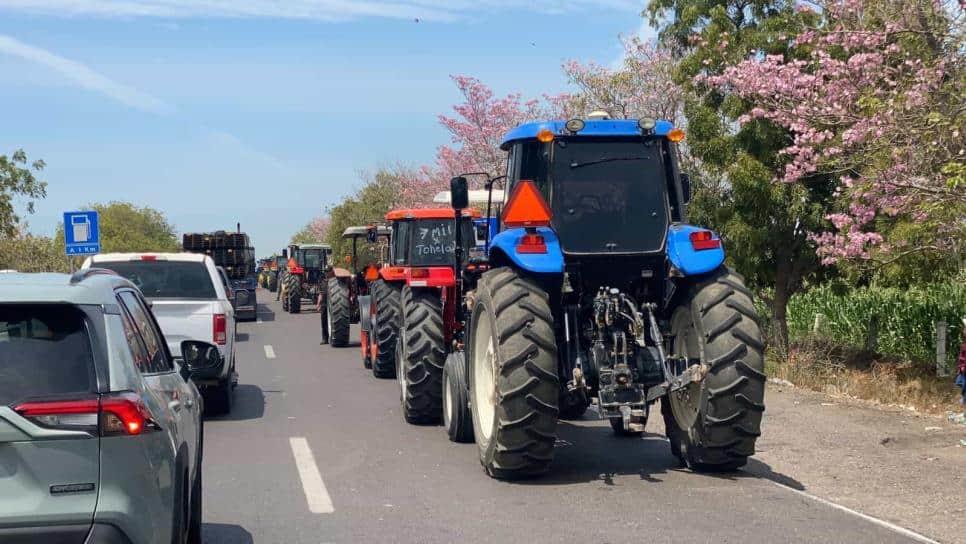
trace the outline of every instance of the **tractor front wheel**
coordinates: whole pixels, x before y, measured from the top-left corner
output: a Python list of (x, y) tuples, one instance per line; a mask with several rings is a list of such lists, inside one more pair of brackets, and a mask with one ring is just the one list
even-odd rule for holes
[(691, 288), (682, 304), (673, 312), (671, 320), (670, 353), (693, 364), (700, 362), (703, 366), (704, 378), (662, 398), (662, 410), (672, 451), (686, 466), (697, 471), (731, 471), (745, 465), (748, 457), (753, 455), (764, 409), (764, 346), (752, 295), (739, 275), (726, 269), (721, 269)]
[(490, 476), (503, 479), (528, 477), (547, 471), (553, 459), (558, 413), (559, 379), (557, 375), (557, 348), (548, 294), (540, 287), (511, 269), (504, 267), (485, 272), (478, 283), (476, 302), (472, 309), (468, 343), (470, 401), (474, 433), (482, 466)]
[(403, 412), (406, 421), (413, 424), (438, 424), (442, 415), (442, 376), (446, 353), (441, 300), (439, 292), (434, 289), (413, 289), (405, 285), (401, 294), (403, 314), (400, 339), (401, 360), (397, 362), (398, 367), (397, 376), (400, 383)]
[(329, 335), (331, 347), (346, 347), (349, 341), (350, 329), (350, 303), (349, 290), (346, 284), (341, 281), (336, 277), (328, 279), (327, 292), (327, 311), (329, 323)]
[(469, 398), (465, 366), (465, 352), (455, 352), (448, 356), (444, 365), (443, 376), (443, 425), (451, 441), (462, 443), (473, 443), (473, 430), (469, 405)]
[(369, 333), (372, 337), (370, 343), (376, 345), (375, 356), (371, 354), (373, 375), (378, 378), (394, 378), (396, 372), (395, 349), (397, 334), (400, 324), (400, 286), (380, 279), (372, 283), (371, 291), (375, 307), (375, 311), (372, 317), (372, 329)]

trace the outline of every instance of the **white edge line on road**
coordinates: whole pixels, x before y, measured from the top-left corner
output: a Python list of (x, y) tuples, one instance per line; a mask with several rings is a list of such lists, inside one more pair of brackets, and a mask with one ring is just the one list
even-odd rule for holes
[(774, 485), (792, 492), (809, 499), (830, 507), (847, 513), (879, 526), (885, 528), (922, 543), (927, 544), (942, 544), (937, 541), (926, 536), (911, 530), (889, 522), (863, 513), (833, 502), (793, 488), (781, 483), (772, 481)]
[(303, 437), (290, 437), (290, 444), (310, 512), (317, 514), (326, 514), (334, 512), (334, 507), (318, 468), (307, 440)]
[(266, 358), (271, 359), (275, 359), (276, 355), (272, 346), (270, 345), (264, 345), (264, 350)]

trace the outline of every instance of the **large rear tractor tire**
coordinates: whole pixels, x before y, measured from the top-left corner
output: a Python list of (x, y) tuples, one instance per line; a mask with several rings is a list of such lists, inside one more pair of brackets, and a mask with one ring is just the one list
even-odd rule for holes
[(286, 279), (286, 289), (287, 311), (293, 314), (300, 313), (302, 292), (301, 291), (300, 278), (296, 275), (289, 275)]
[(376, 354), (372, 359), (372, 374), (378, 378), (394, 378), (396, 374), (395, 350), (398, 330), (400, 326), (401, 316), (401, 288), (399, 284), (387, 282), (381, 279), (372, 283), (371, 291), (375, 306), (375, 310), (372, 320), (373, 327), (370, 332), (377, 347)]
[(401, 292), (403, 317), (399, 339), (401, 360), (397, 361), (397, 377), (400, 383), (403, 414), (407, 422), (414, 424), (434, 424), (440, 422), (442, 415), (442, 374), (446, 355), (445, 336), (440, 295), (437, 289), (413, 289), (406, 285)]
[(337, 278), (333, 277), (328, 280), (327, 291), (327, 308), (329, 323), (329, 335), (331, 347), (346, 347), (349, 341), (350, 329), (350, 304), (348, 287)]
[(671, 320), (670, 353), (694, 363), (700, 362), (708, 372), (702, 380), (662, 398), (662, 409), (673, 454), (692, 470), (708, 472), (732, 471), (746, 464), (747, 458), (753, 456), (764, 410), (764, 345), (751, 292), (744, 286), (742, 276), (723, 268), (691, 287), (683, 303), (673, 312)]
[(557, 375), (557, 350), (549, 298), (544, 290), (512, 269), (504, 267), (485, 272), (478, 283), (476, 302), (472, 311), (468, 343), (470, 401), (474, 433), (482, 466), (491, 477), (511, 479), (533, 476), (547, 471), (553, 459), (558, 413), (559, 379)]

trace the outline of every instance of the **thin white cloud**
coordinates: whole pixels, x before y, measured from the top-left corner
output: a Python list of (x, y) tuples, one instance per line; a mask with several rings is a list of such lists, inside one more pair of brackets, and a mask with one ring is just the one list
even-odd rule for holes
[(15, 11), (44, 15), (69, 16), (193, 19), (198, 18), (258, 18), (297, 19), (334, 22), (370, 17), (448, 22), (488, 11), (519, 10), (554, 13), (595, 10), (640, 11), (643, 2), (636, 0), (532, 0), (525, 2), (513, 0), (257, 0), (0, 0), (0, 10)]
[(62, 57), (44, 49), (24, 43), (9, 36), (0, 34), (0, 53), (13, 56), (48, 67), (80, 87), (99, 93), (130, 107), (157, 114), (169, 114), (174, 112), (174, 108), (160, 99), (127, 85), (117, 82), (81, 63)]

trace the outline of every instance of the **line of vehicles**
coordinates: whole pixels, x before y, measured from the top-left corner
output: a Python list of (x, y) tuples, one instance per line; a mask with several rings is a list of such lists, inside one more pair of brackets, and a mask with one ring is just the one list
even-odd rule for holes
[(185, 236), (185, 253), (105, 253), (88, 258), (75, 274), (24, 274), (8, 271), (0, 274), (0, 468), (0, 543), (165, 544), (200, 544), (202, 540), (202, 465), (205, 432), (202, 414), (228, 414), (237, 382), (235, 354), (236, 316), (255, 315), (254, 259), (247, 235), (221, 232)]
[[(483, 469), (494, 478), (511, 479), (545, 473), (552, 463), (558, 420), (581, 417), (592, 404), (619, 437), (641, 436), (654, 404), (659, 401), (672, 454), (695, 471), (730, 471), (744, 465), (753, 454), (764, 410), (764, 345), (752, 296), (740, 276), (724, 266), (723, 242), (714, 232), (686, 223), (691, 183), (679, 170), (676, 147), (685, 134), (664, 120), (611, 120), (601, 113), (586, 119), (526, 123), (506, 134), (501, 147), (507, 154), (507, 175), (496, 178), (472, 173), (451, 179), (450, 209), (396, 209), (385, 215), (385, 224), (353, 227), (343, 234), (353, 239), (352, 270), (329, 271), (324, 308), (333, 347), (348, 344), (349, 323), (359, 322), (363, 365), (377, 377), (398, 379), (403, 416), (410, 424), (443, 424), (451, 440), (476, 443)], [(377, 262), (358, 263), (355, 241), (362, 238), (383, 249)], [(472, 191), (483, 211), (470, 208), (470, 176), (481, 176), (483, 191)]]

